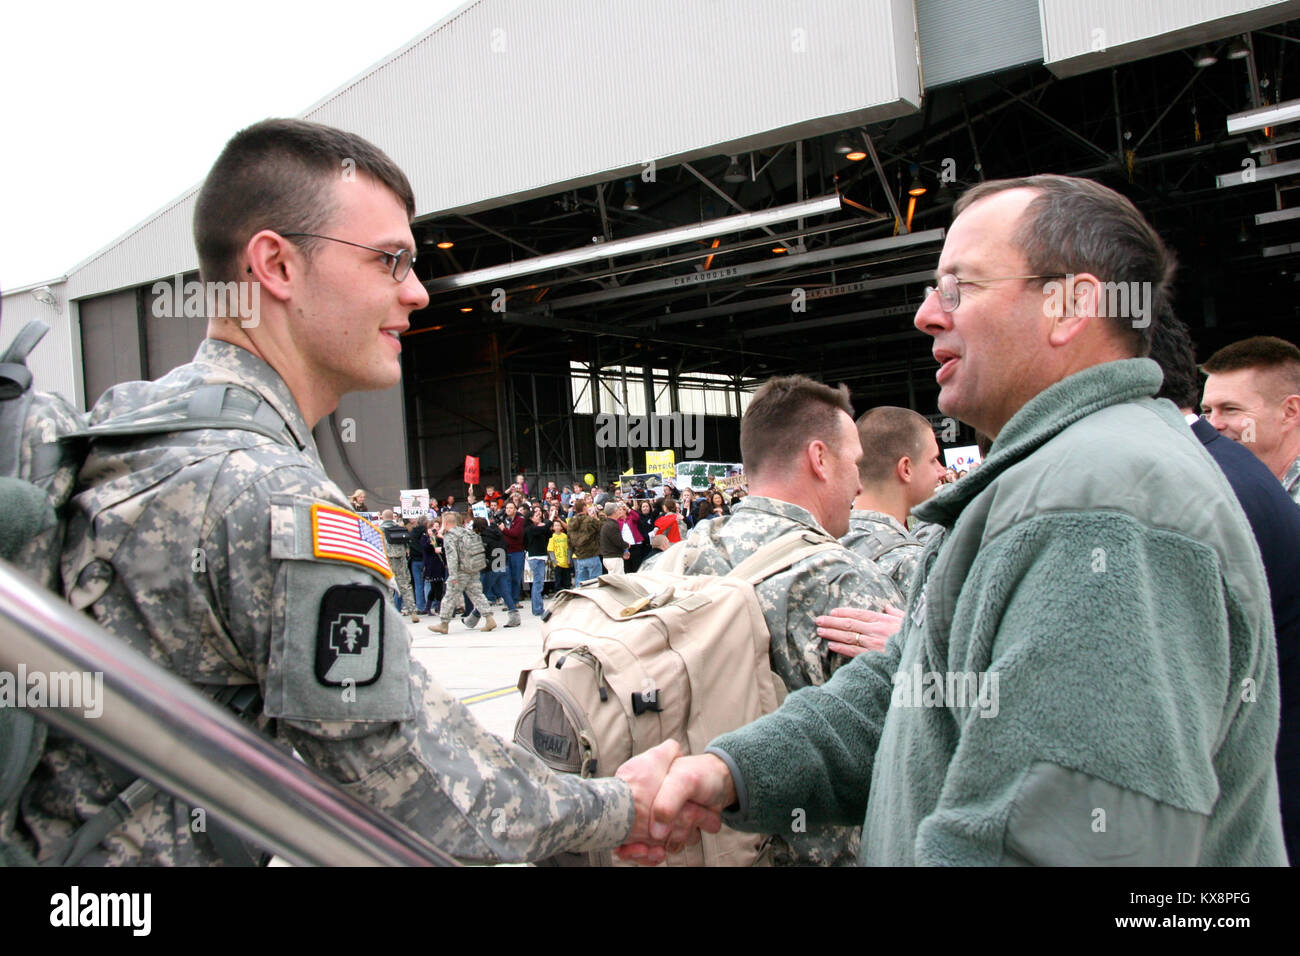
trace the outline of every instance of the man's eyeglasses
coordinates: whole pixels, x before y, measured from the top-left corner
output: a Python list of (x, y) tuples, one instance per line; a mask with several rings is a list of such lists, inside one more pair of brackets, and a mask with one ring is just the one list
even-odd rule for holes
[(937, 287), (928, 285), (925, 289), (925, 297), (937, 291), (941, 308), (944, 312), (951, 313), (960, 305), (960, 284), (980, 284), (999, 281), (1066, 278), (1066, 274), (1029, 275), (961, 280), (952, 274), (939, 275)]
[(403, 282), (410, 273), (416, 259), (415, 255), (409, 250), (404, 248), (395, 253), (355, 242), (322, 235), (300, 232), (279, 233), (283, 237), (309, 237), (338, 242), (371, 251), (382, 255), (392, 260), (392, 275), (397, 282)]

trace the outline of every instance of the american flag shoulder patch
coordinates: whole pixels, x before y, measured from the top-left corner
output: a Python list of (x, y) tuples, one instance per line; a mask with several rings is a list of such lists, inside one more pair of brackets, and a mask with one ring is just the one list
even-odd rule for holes
[(385, 551), (383, 533), (375, 526), (348, 509), (318, 503), (311, 506), (312, 543), (314, 557), (352, 562), (375, 570), (390, 579), (394, 576)]

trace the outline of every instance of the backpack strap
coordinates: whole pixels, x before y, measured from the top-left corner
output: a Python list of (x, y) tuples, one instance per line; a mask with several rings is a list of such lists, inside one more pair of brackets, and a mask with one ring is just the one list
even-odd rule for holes
[(892, 528), (879, 528), (862, 540), (866, 551), (865, 557), (874, 562), (894, 550), (917, 542), (909, 540), (909, 536), (902, 534)]
[(819, 552), (842, 548), (841, 544), (835, 539), (808, 529), (796, 529), (763, 546), (731, 570), (727, 576), (743, 579), (754, 585), (788, 568), (794, 564)]
[(175, 397), (169, 401), (141, 412), (115, 418), (104, 424), (93, 426), (67, 435), (68, 439), (90, 438), (95, 439), (127, 437), (206, 429), (238, 429), (255, 432), (282, 444), (300, 448), (288, 427), (274, 407), (256, 394), (240, 386), (225, 384), (209, 384)]
[(50, 326), (39, 320), (32, 320), (23, 327), (0, 357), (0, 392), (0, 398), (10, 398), (18, 396), (30, 388), (32, 381), (32, 375), (26, 364), (27, 357), (32, 350), (49, 331)]
[[(80, 826), (55, 852), (45, 865), (58, 866), (76, 866), (115, 829), (136, 812), (153, 800), (160, 790), (144, 778), (137, 778), (121, 765), (100, 757), (105, 770), (121, 790), (111, 803)], [(259, 866), (266, 855), (251, 847), (218, 821), (207, 821), (207, 834), (224, 863), (229, 866)], [(245, 720), (250, 720), (260, 712), (260, 691), (256, 684), (223, 686), (211, 694), (213, 699)]]

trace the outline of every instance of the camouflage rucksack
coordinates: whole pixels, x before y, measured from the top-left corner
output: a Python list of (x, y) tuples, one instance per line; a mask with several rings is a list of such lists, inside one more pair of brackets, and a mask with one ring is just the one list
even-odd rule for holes
[[(224, 385), (204, 386), (148, 413), (146, 418), (121, 417), (94, 427), (60, 395), (34, 391), (27, 357), (50, 329), (44, 322), (32, 321), (22, 328), (0, 359), (0, 556), (53, 592), (63, 595), (59, 565), (65, 542), (67, 514), (79, 471), (92, 441), (206, 428), (237, 428), (254, 431), (284, 443), (292, 442), (279, 418), (261, 414), (261, 399), (243, 389)], [(46, 738), (46, 724), (22, 708), (0, 707), (0, 865), (31, 865), (35, 862), (14, 836), (21, 793), (41, 757)], [(135, 808), (151, 800), (156, 789), (118, 765), (103, 759), (105, 770), (122, 786), (118, 799), (82, 825), (50, 862), (73, 866)], [(228, 864), (252, 864), (253, 856), (228, 830), (209, 822), (209, 835)], [(256, 684), (224, 688), (213, 697), (242, 716), (260, 710)]]

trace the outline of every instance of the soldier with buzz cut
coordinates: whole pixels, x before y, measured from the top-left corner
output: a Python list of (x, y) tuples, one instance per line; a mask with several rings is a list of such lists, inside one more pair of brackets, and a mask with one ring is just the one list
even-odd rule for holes
[[(680, 547), (687, 548), (686, 573), (724, 575), (762, 547), (797, 529), (829, 540), (843, 536), (848, 529), (849, 512), (859, 488), (860, 445), (847, 392), (801, 376), (772, 378), (757, 390), (742, 420), (740, 443), (750, 493), (727, 514), (699, 523)], [(854, 552), (842, 547), (821, 551), (760, 582), (755, 588), (769, 633), (769, 662), (788, 692), (823, 684), (850, 659), (819, 638), (818, 618), (845, 606), (878, 613), (902, 605), (902, 596), (887, 574)], [(802, 828), (791, 825), (774, 834), (772, 862), (776, 865), (853, 865), (859, 850), (860, 829), (856, 827), (830, 826)], [(657, 552), (645, 563), (647, 568), (668, 552)]]
[(907, 517), (913, 508), (931, 497), (944, 472), (934, 431), (926, 419), (914, 411), (902, 407), (880, 406), (865, 413), (858, 419), (857, 426), (863, 452), (859, 474), (861, 489), (849, 518), (849, 532), (840, 540), (844, 545), (872, 561), (892, 579), (904, 597), (925, 545), (907, 530)]
[[(323, 467), (311, 430), (351, 391), (391, 388), (401, 379), (400, 335), (429, 296), (412, 268), (414, 199), (406, 176), (381, 150), (354, 134), (299, 119), (261, 121), (230, 139), (196, 198), (194, 230), (202, 280), (258, 283), (261, 311), (254, 321), (213, 316), (194, 360), (156, 381), (123, 383), (107, 391), (89, 415), (93, 426), (176, 420), (177, 430), (94, 441), (73, 492), (62, 569), (67, 598), (117, 637), (255, 723), (260, 731), (362, 800), (459, 858), (480, 862), (520, 861), (611, 846), (647, 830), (648, 801), (667, 768), (596, 780), (553, 774), (541, 762), (489, 733), (411, 656), (408, 628), (392, 602), (393, 575), (380, 531), (356, 513)], [(131, 776), (54, 730), (23, 792), (15, 835), (40, 863), (204, 865), (259, 860), (218, 837), (212, 823), (193, 829), (191, 808), (164, 792), (140, 797)], [(675, 744), (649, 752), (669, 759)], [(685, 829), (662, 841), (684, 842)]]

